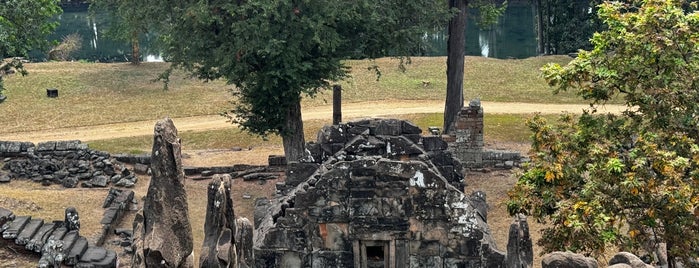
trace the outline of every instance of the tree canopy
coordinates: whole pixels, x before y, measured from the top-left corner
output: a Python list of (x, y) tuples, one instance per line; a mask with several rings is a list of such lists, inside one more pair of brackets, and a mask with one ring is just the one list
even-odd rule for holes
[[(527, 122), (533, 132), (532, 139), (531, 162), (511, 192), (508, 208), (511, 213), (525, 213), (550, 223), (539, 242), (547, 251), (569, 250), (598, 255), (608, 246), (613, 245), (629, 251), (652, 250), (660, 243), (666, 243), (671, 265), (673, 257), (688, 259), (699, 257), (699, 125), (699, 13), (695, 11), (696, 5), (677, 0), (607, 1), (600, 6), (599, 15), (607, 29), (594, 35), (591, 41), (594, 47), (591, 51), (583, 51), (565, 67), (553, 64), (543, 67), (544, 78), (558, 91), (574, 90), (580, 96), (591, 103), (591, 108), (580, 116), (565, 115), (556, 124), (549, 124), (539, 116)], [(596, 107), (614, 99), (623, 101), (629, 108), (622, 114), (599, 114)]]
[(244, 129), (261, 135), (281, 134), (284, 140), (285, 152), (288, 160), (298, 160), (303, 153), (303, 135), (300, 108), (300, 101), (303, 96), (312, 96), (332, 83), (348, 76), (349, 72), (342, 60), (354, 58), (374, 58), (384, 56), (410, 55), (425, 45), (424, 33), (444, 24), (450, 15), (445, 2), (428, 0), (406, 1), (391, 0), (387, 1), (299, 0), (288, 1), (268, 0), (240, 1), (152, 1), (144, 5), (158, 5), (161, 13), (166, 15), (159, 30), (164, 42), (166, 59), (178, 67), (191, 71), (197, 77), (203, 79), (223, 79), (236, 86), (234, 93), (238, 98), (233, 109), (226, 114)]
[(19, 68), (21, 73), (25, 73), (21, 67), (21, 61), (14, 60), (4, 61), (5, 58), (14, 57), (25, 57), (31, 49), (44, 48), (49, 44), (45, 37), (55, 29), (58, 23), (51, 21), (54, 16), (61, 13), (62, 11), (58, 4), (59, 0), (0, 0), (0, 95), (3, 89), (2, 76), (12, 68)]
[(103, 18), (107, 20), (109, 26), (106, 32), (106, 36), (115, 40), (129, 41), (132, 46), (132, 51), (130, 59), (131, 63), (135, 64), (139, 64), (141, 60), (139, 39), (141, 35), (147, 33), (153, 27), (152, 24), (157, 22), (151, 19), (152, 12), (156, 12), (160, 9), (144, 9), (140, 4), (143, 2), (139, 0), (90, 0), (90, 10), (93, 15), (98, 14)]

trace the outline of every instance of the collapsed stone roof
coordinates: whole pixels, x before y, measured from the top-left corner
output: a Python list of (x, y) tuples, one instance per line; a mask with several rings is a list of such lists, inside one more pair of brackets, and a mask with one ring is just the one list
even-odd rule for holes
[(280, 196), (272, 200), (258, 200), (255, 212), (255, 233), (254, 244), (256, 265), (260, 267), (279, 267), (289, 265), (296, 267), (438, 267), (443, 265), (471, 267), (502, 267), (505, 255), (497, 251), (489, 232), (482, 204), (477, 204), (464, 194), (461, 164), (450, 155), (440, 137), (420, 136), (421, 130), (409, 121), (396, 120), (370, 119), (325, 127), (318, 133), (318, 142), (308, 144), (309, 156), (304, 163), (290, 163), (287, 172), (287, 183), (278, 186)]

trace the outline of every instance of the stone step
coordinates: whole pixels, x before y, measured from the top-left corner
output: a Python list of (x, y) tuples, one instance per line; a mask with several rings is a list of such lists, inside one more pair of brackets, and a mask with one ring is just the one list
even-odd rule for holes
[(79, 237), (71, 248), (66, 255), (64, 262), (67, 265), (76, 265), (82, 256), (88, 248), (88, 242), (86, 238), (81, 236), (82, 237)]
[(37, 253), (40, 253), (43, 246), (45, 242), (49, 237), (52, 232), (57, 228), (57, 224), (54, 222), (49, 223), (44, 223), (24, 247), (28, 250), (33, 251)]
[(31, 218), (31, 216), (20, 216), (16, 218), (12, 221), (2, 226), (3, 231), (2, 235), (4, 239), (15, 239), (24, 227), (24, 226), (30, 222)]
[(70, 231), (68, 231), (62, 240), (63, 242), (63, 247), (64, 253), (69, 253), (73, 246), (78, 240), (80, 236), (79, 235), (78, 231), (74, 230)]
[(44, 219), (32, 219), (22, 230), (18, 235), (16, 239), (15, 240), (15, 244), (20, 245), (26, 245), (29, 241), (44, 223)]
[[(25, 246), (26, 249), (47, 256), (54, 256), (44, 251), (44, 246), (50, 238), (61, 241), (63, 245), (62, 250), (64, 265), (73, 267), (96, 268), (108, 268), (117, 266), (117, 256), (116, 252), (100, 247), (89, 245), (88, 239), (80, 235), (78, 230), (68, 230), (65, 226), (64, 221), (54, 221), (45, 223), (43, 219), (34, 219), (30, 216), (16, 216), (8, 209), (0, 208), (0, 223), (2, 223), (1, 231), (4, 239), (13, 240), (15, 244)], [(128, 196), (133, 196), (133, 193), (126, 192), (126, 198), (122, 197), (123, 201), (130, 199)], [(47, 257), (47, 261), (52, 258)], [(43, 256), (41, 261), (44, 261)]]

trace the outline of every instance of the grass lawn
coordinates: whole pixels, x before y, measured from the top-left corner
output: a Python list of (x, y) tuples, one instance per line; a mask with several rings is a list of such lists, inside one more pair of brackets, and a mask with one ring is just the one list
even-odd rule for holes
[[(18, 75), (8, 76), (5, 82), (7, 99), (0, 107), (1, 133), (148, 120), (169, 116), (173, 118), (188, 116), (218, 114), (231, 108), (234, 100), (229, 91), (234, 87), (221, 81), (203, 82), (189, 77), (183, 72), (174, 72), (168, 91), (162, 89), (164, 84), (152, 81), (168, 67), (168, 63), (144, 63), (138, 67), (123, 63), (50, 62), (25, 64), (30, 75), (23, 77)], [(415, 57), (404, 73), (398, 69), (398, 60), (387, 58), (378, 59), (374, 61), (348, 61), (352, 77), (343, 82), (343, 102), (353, 102), (385, 100), (444, 100), (446, 80), (446, 57)], [(467, 57), (464, 78), (464, 95), (467, 100), (478, 97), (485, 101), (543, 103), (580, 103), (573, 93), (553, 95), (543, 79), (539, 75), (539, 68), (547, 62), (565, 63), (571, 59), (566, 56), (549, 56), (517, 60), (506, 60), (475, 57)], [(304, 106), (331, 103), (332, 97), (330, 92), (323, 92), (314, 99), (304, 98)], [(52, 99), (45, 97), (46, 88), (59, 88), (59, 98)], [(382, 74), (378, 81), (374, 71), (366, 69), (375, 64), (380, 67)], [(429, 81), (429, 85), (423, 87), (423, 81)]]

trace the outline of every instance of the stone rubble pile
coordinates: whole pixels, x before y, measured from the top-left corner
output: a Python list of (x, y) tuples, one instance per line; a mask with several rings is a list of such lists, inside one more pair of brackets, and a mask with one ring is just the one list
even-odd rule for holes
[(14, 179), (27, 179), (47, 185), (56, 184), (62, 185), (67, 188), (82, 187), (106, 187), (110, 185), (122, 187), (133, 187), (138, 178), (119, 163), (111, 158), (109, 153), (89, 149), (87, 145), (75, 140), (70, 141), (52, 141), (35, 144), (28, 142), (0, 141), (0, 158), (4, 158), (0, 166), (0, 182), (8, 182)]
[(42, 219), (29, 216), (16, 216), (9, 210), (0, 207), (0, 230), (4, 240), (13, 240), (16, 245), (25, 247), (28, 251), (42, 254), (38, 267), (61, 267), (61, 265), (90, 268), (106, 268), (117, 267), (117, 256), (114, 251), (89, 244), (87, 239), (79, 234), (79, 217), (77, 211), (73, 208), (67, 208), (64, 220), (48, 222)]
[(458, 189), (464, 188), (461, 162), (454, 158), (446, 149), (448, 145), (439, 137), (421, 135), (422, 131), (419, 127), (408, 121), (393, 119), (367, 119), (358, 121), (324, 127), (318, 133), (316, 142), (310, 142), (306, 144), (307, 156), (302, 162), (292, 162), (287, 164), (286, 182), (277, 186), (279, 193), (284, 193), (304, 181), (318, 169), (321, 164), (332, 158), (336, 161), (350, 161), (360, 159), (367, 156), (380, 156), (388, 159), (400, 161), (418, 158), (432, 167), (452, 185)]

